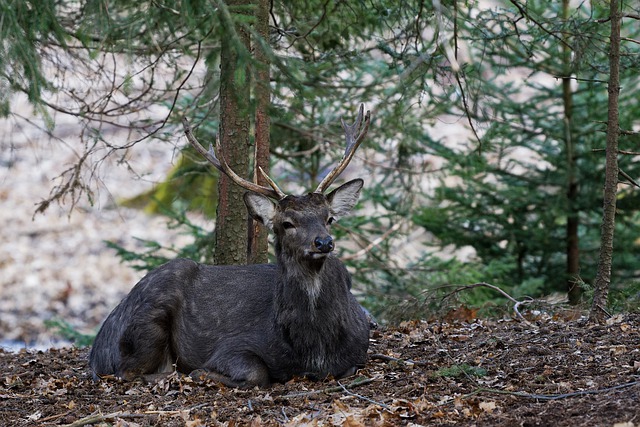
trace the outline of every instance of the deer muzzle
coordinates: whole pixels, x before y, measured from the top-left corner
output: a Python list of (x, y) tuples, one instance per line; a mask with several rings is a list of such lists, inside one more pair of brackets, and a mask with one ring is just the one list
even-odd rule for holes
[(324, 237), (316, 237), (314, 241), (314, 245), (317, 250), (321, 253), (326, 254), (334, 250), (334, 245), (333, 238), (328, 235)]

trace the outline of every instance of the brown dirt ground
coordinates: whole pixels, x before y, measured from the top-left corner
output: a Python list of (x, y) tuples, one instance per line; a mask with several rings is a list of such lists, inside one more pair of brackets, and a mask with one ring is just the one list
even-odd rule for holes
[(588, 326), (582, 321), (555, 317), (531, 320), (534, 326), (512, 320), (467, 320), (415, 321), (373, 332), (368, 366), (352, 378), (316, 382), (300, 379), (266, 389), (235, 390), (210, 382), (200, 382), (176, 373), (157, 383), (125, 382), (113, 379), (93, 383), (87, 371), (87, 350), (70, 348), (43, 352), (0, 353), (0, 426), (62, 425), (171, 426), (303, 425), (322, 426), (466, 425), (471, 426), (609, 426), (630, 427), (640, 425), (640, 314), (614, 316), (605, 326)]

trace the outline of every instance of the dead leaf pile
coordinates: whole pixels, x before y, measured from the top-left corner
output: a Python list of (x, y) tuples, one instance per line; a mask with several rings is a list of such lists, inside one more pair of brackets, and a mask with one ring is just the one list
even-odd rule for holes
[(579, 319), (548, 315), (530, 319), (535, 327), (510, 319), (495, 321), (456, 316), (444, 321), (415, 321), (372, 332), (369, 364), (355, 376), (339, 380), (329, 379), (319, 382), (297, 379), (265, 389), (238, 390), (226, 388), (210, 380), (196, 380), (176, 372), (154, 383), (124, 382), (116, 379), (94, 382), (87, 372), (87, 350), (64, 349), (41, 352), (0, 353), (0, 425), (15, 426), (57, 425), (176, 426), (359, 426), (505, 425), (544, 426), (606, 425), (640, 426), (640, 314), (615, 316), (604, 326), (589, 326)]

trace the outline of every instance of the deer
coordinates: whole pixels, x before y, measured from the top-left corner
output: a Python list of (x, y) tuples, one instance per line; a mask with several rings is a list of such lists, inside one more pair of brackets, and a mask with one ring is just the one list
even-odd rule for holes
[(335, 243), (330, 233), (331, 224), (348, 215), (358, 200), (365, 181), (359, 178), (347, 182), (328, 193), (327, 189), (345, 169), (368, 132), (370, 121), (370, 110), (363, 116), (364, 104), (361, 103), (355, 124), (348, 125), (341, 119), (346, 141), (345, 153), (338, 165), (326, 175), (315, 190), (303, 195), (286, 195), (260, 167), (261, 173), (269, 187), (246, 180), (234, 172), (222, 156), (219, 139), (207, 150), (196, 139), (187, 120), (182, 119), (187, 140), (203, 158), (245, 190), (244, 201), (250, 216), (273, 232), (276, 262), (271, 264), (233, 265), (206, 265), (187, 259), (172, 260), (151, 271), (138, 282), (103, 322), (89, 354), (89, 366), (94, 378), (114, 377), (130, 380), (177, 372), (213, 379), (227, 386), (240, 388), (263, 387), (301, 377), (317, 380), (329, 377), (340, 378), (352, 375), (366, 364), (370, 327), (368, 315), (351, 292), (352, 280), (347, 268), (335, 254)]

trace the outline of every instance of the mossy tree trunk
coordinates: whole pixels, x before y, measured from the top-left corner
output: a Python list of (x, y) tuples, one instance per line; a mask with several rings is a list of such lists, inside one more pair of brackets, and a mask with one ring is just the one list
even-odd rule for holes
[[(269, 112), (270, 98), (270, 61), (263, 45), (269, 42), (269, 14), (270, 0), (257, 0), (255, 29), (259, 39), (254, 42), (254, 56), (256, 61), (255, 84), (255, 98), (256, 102), (255, 125), (254, 182), (264, 186), (269, 185), (258, 171), (259, 166), (268, 174), (269, 168), (270, 122)], [(267, 237), (268, 231), (256, 221), (248, 218), (248, 234), (247, 263), (266, 263), (268, 259), (268, 241)]]
[[(250, 149), (249, 132), (250, 128), (249, 113), (249, 62), (241, 56), (241, 50), (250, 51), (250, 34), (241, 26), (234, 26), (231, 19), (225, 19), (226, 25), (232, 28), (225, 28), (230, 37), (222, 37), (220, 68), (220, 130), (219, 135), (222, 146), (222, 153), (226, 161), (235, 172), (246, 178), (248, 173)], [(247, 212), (243, 200), (244, 191), (221, 173), (218, 185), (219, 200), (216, 218), (216, 241), (213, 258), (216, 264), (246, 264)], [(231, 7), (250, 4), (249, 0), (230, 0), (226, 3)]]

